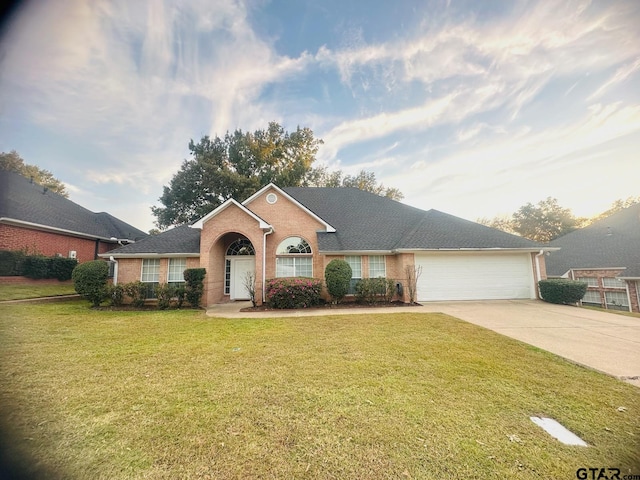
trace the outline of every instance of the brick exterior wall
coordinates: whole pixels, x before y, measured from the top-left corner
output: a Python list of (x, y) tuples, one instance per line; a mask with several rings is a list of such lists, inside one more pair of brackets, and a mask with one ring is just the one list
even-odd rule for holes
[[(116, 259), (118, 263), (117, 283), (120, 284), (128, 283), (141, 280), (143, 259), (139, 258), (124, 258)], [(159, 283), (167, 283), (169, 258), (160, 258)], [(200, 268), (200, 259), (197, 257), (188, 257), (186, 260), (186, 268)]]
[(607, 308), (605, 292), (623, 292), (628, 295), (628, 299), (630, 303), (631, 311), (640, 313), (640, 306), (638, 300), (638, 288), (636, 280), (630, 280), (620, 281), (620, 285), (625, 288), (612, 288), (604, 286), (604, 279), (608, 278), (612, 279), (616, 278), (620, 275), (624, 275), (624, 269), (572, 269), (570, 276), (571, 278), (577, 280), (581, 278), (594, 278), (598, 281), (598, 286), (589, 286), (587, 291), (597, 292), (600, 297), (600, 307)]
[(86, 239), (58, 233), (43, 231), (5, 224), (0, 224), (0, 250), (19, 251), (24, 251), (30, 254), (41, 254), (47, 256), (53, 256), (59, 254), (67, 258), (70, 251), (76, 251), (78, 261), (83, 262), (96, 259), (96, 243), (98, 250), (97, 254), (109, 252), (120, 245), (97, 240)]

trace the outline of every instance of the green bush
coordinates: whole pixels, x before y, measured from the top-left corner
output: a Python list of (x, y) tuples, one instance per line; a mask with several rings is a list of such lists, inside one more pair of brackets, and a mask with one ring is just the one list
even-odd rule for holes
[(175, 288), (176, 307), (178, 308), (182, 308), (185, 298), (186, 292), (186, 288), (183, 286), (179, 286)]
[(322, 283), (319, 279), (302, 277), (296, 277), (294, 278), (280, 278), (269, 280), (266, 285), (266, 300), (268, 305), (273, 308), (284, 309), (290, 309), (310, 307), (321, 303), (321, 297)]
[(0, 252), (0, 276), (23, 276), (23, 264), (26, 257), (25, 253), (20, 251), (10, 251), (4, 250)]
[(107, 297), (107, 283), (109, 268), (107, 262), (96, 260), (79, 264), (73, 269), (72, 276), (76, 292), (91, 302), (93, 306), (97, 307)]
[(344, 260), (338, 259), (334, 259), (325, 267), (325, 280), (328, 292), (334, 301), (336, 303), (340, 303), (347, 294), (349, 290), (350, 282), (352, 275), (352, 270), (349, 264)]
[(124, 303), (124, 298), (126, 293), (123, 284), (112, 285), (114, 284), (107, 284), (107, 297), (109, 300), (110, 305), (118, 307)]
[(385, 302), (391, 302), (395, 294), (395, 281), (392, 279), (380, 278), (365, 278), (358, 281), (355, 288), (356, 292), (355, 294), (357, 302), (362, 303), (371, 304)]
[(61, 257), (52, 257), (48, 259), (48, 278), (55, 278), (61, 281), (66, 281), (71, 279), (73, 270), (78, 264), (77, 260), (69, 258)]
[(23, 264), (23, 274), (27, 277), (33, 279), (42, 279), (49, 278), (49, 258), (42, 256), (27, 256)]
[(575, 304), (583, 298), (587, 290), (587, 283), (573, 280), (561, 279), (551, 279), (547, 280), (542, 280), (538, 282), (540, 290), (540, 294), (543, 300), (550, 303), (561, 304)]
[(160, 284), (155, 287), (155, 292), (157, 300), (157, 305), (159, 309), (164, 310), (168, 309), (171, 305), (171, 301), (175, 294), (175, 287), (165, 283), (164, 284)]
[(184, 278), (186, 283), (185, 288), (185, 295), (186, 299), (191, 306), (195, 308), (199, 308), (204, 289), (204, 279), (207, 271), (203, 268), (192, 268), (184, 270)]
[(138, 281), (134, 281), (124, 285), (124, 291), (128, 297), (130, 297), (132, 301), (132, 305), (137, 308), (140, 308), (144, 306), (148, 291), (148, 286), (144, 282)]

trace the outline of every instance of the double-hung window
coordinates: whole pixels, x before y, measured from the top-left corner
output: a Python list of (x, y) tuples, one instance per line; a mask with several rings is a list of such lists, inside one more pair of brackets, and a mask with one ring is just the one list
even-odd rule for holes
[(373, 278), (386, 277), (385, 256), (381, 255), (376, 256), (369, 256), (369, 278)]
[(355, 287), (357, 283), (362, 277), (362, 257), (353, 255), (354, 256), (345, 256), (345, 260), (350, 266), (352, 271), (352, 275), (348, 292), (348, 294), (355, 294)]
[(160, 259), (143, 259), (142, 266), (141, 281), (146, 284), (147, 288), (146, 298), (156, 298), (155, 292), (155, 288), (159, 283), (160, 263)]
[(313, 277), (313, 265), (312, 250), (307, 241), (300, 237), (288, 237), (280, 243), (276, 251), (276, 277)]
[(167, 281), (169, 285), (177, 287), (185, 284), (184, 276), (184, 272), (186, 269), (186, 258), (170, 258), (168, 268), (168, 276)]

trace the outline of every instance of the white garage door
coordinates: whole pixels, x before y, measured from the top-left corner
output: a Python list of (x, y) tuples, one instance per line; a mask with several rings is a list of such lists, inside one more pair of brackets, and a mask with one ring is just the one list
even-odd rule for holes
[(531, 257), (529, 253), (506, 254), (486, 253), (467, 254), (463, 253), (437, 253), (433, 254), (415, 254), (416, 266), (422, 266), (422, 272), (417, 285), (417, 301), (462, 300), (507, 299), (520, 299), (535, 298), (534, 280)]

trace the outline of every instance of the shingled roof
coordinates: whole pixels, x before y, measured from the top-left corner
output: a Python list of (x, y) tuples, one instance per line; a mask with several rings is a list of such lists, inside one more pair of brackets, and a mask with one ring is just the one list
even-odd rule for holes
[(104, 240), (116, 239), (133, 241), (146, 237), (146, 233), (119, 219), (105, 212), (95, 213), (54, 192), (49, 191), (44, 187), (18, 174), (4, 170), (0, 170), (0, 222), (62, 232), (76, 236)]
[(424, 211), (377, 195), (354, 188), (326, 188), (291, 187), (282, 189), (289, 195), (335, 228), (335, 233), (318, 233), (319, 249), (324, 252), (453, 249), (519, 249), (536, 250), (542, 248), (538, 243), (435, 210)]
[(562, 276), (572, 269), (605, 268), (625, 268), (624, 272), (620, 274), (621, 277), (640, 278), (640, 204), (636, 204), (581, 229), (572, 232), (550, 242), (552, 247), (561, 247), (560, 251), (552, 252), (546, 261), (548, 276)]
[(149, 236), (135, 243), (123, 246), (106, 254), (101, 255), (102, 257), (115, 256), (113, 257), (137, 256), (145, 254), (155, 254), (160, 255), (164, 254), (191, 255), (197, 256), (200, 252), (200, 238), (201, 230), (184, 225), (179, 226), (156, 235)]

